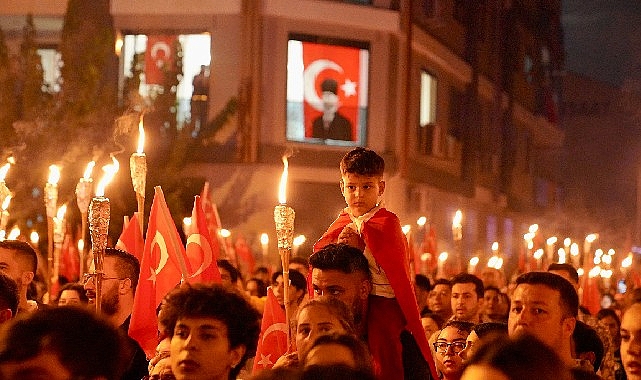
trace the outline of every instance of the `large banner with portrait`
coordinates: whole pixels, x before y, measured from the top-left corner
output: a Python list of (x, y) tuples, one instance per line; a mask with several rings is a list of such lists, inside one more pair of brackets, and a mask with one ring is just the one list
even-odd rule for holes
[(321, 144), (350, 146), (363, 145), (366, 133), (367, 107), (368, 67), (369, 52), (363, 44), (334, 44), (320, 43), (292, 37), (288, 42), (287, 115), (287, 140)]

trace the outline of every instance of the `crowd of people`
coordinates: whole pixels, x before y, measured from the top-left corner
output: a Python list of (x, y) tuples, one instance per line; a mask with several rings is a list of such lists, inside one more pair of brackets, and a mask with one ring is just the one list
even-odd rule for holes
[[(114, 248), (106, 248), (100, 293), (96, 288), (96, 274), (87, 274), (79, 282), (64, 285), (49, 303), (42, 303), (32, 290), (38, 263), (36, 252), (27, 242), (0, 240), (0, 379), (126, 379), (180, 380), (219, 379), (443, 379), (447, 380), (512, 379), (526, 380), (603, 379), (641, 379), (641, 328), (641, 289), (631, 289), (625, 302), (591, 315), (580, 305), (578, 273), (571, 264), (552, 264), (544, 271), (521, 273), (508, 283), (502, 272), (488, 267), (477, 275), (463, 272), (446, 279), (411, 273), (406, 242), (397, 217), (383, 207), (381, 199), (385, 189), (383, 159), (371, 150), (356, 147), (341, 160), (341, 190), (348, 205), (315, 245), (309, 257), (293, 257), (288, 267), (272, 273), (263, 266), (250, 273), (242, 273), (229, 261), (217, 260), (222, 282), (214, 284), (176, 284), (157, 309), (158, 343), (154, 357), (147, 357), (138, 343), (127, 334), (140, 272), (139, 260), (130, 253)], [(269, 334), (277, 330), (288, 332), (286, 348), (276, 359), (259, 350)], [(265, 319), (271, 298), (284, 313), (288, 322), (266, 326)], [(99, 292), (100, 308), (94, 307)]]

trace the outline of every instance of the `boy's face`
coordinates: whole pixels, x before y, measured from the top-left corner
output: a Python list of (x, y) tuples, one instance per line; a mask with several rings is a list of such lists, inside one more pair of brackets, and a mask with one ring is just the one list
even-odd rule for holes
[(375, 207), (378, 202), (378, 198), (384, 193), (385, 183), (380, 176), (367, 176), (351, 173), (344, 173), (341, 178), (340, 185), (341, 191), (352, 214), (357, 217), (363, 215)]

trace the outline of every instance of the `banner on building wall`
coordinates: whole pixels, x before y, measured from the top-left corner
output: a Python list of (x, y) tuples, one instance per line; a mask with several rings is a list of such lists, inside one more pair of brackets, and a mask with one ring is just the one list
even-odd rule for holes
[(148, 84), (162, 84), (164, 79), (164, 73), (174, 67), (176, 54), (175, 49), (177, 40), (177, 36), (173, 35), (149, 35), (147, 38), (147, 47), (145, 53), (145, 82)]

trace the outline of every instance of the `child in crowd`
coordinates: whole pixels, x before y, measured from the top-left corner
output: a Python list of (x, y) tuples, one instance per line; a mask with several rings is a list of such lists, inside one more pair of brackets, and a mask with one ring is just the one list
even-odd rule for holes
[[(434, 379), (436, 373), (426, 337), (421, 324), (416, 300), (410, 279), (407, 241), (397, 216), (383, 207), (380, 201), (386, 187), (383, 178), (385, 164), (383, 158), (373, 151), (360, 146), (347, 153), (340, 162), (341, 175), (340, 188), (346, 202), (347, 206), (314, 246), (315, 252), (331, 243), (345, 243), (361, 249), (368, 260), (372, 277), (372, 291), (369, 298), (367, 317), (367, 330), (368, 344), (380, 379), (402, 379), (407, 378), (404, 374), (426, 378), (426, 374), (419, 374), (421, 361), (425, 370), (428, 364)], [(403, 368), (404, 359), (411, 352), (418, 354), (416, 359), (406, 360), (406, 364), (414, 366)], [(405, 331), (409, 331), (413, 339), (408, 340)], [(401, 333), (406, 337), (401, 340)]]

